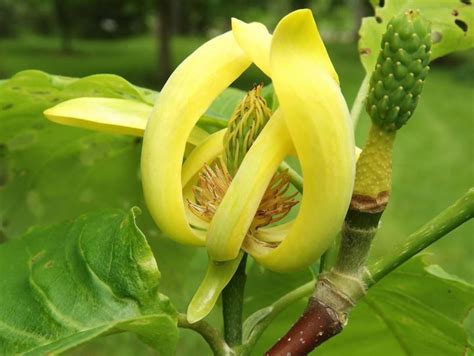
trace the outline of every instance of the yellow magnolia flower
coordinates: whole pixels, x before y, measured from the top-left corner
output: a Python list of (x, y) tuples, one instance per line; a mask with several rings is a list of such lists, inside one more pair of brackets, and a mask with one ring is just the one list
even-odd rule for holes
[[(261, 23), (247, 23), (232, 19), (232, 30), (205, 43), (185, 60), (174, 72), (165, 85), (153, 110), (149, 106), (124, 100), (81, 98), (62, 103), (44, 113), (51, 120), (67, 124), (129, 134), (144, 135), (141, 165), (143, 187), (148, 208), (153, 218), (162, 231), (180, 243), (207, 247), (211, 261), (205, 279), (191, 303), (188, 317), (192, 322), (200, 319), (208, 313), (237, 268), (243, 249), (265, 267), (273, 271), (288, 272), (311, 265), (327, 249), (340, 229), (351, 198), (355, 168), (354, 143), (349, 112), (339, 86), (338, 78), (317, 29), (311, 10), (298, 10), (283, 17), (272, 36)], [(208, 136), (195, 125), (217, 96), (242, 74), (253, 63), (272, 79), (279, 106), (250, 148), (227, 189), (210, 222), (202, 220), (191, 212), (186, 200), (193, 200), (193, 188), (203, 167), (223, 155), (225, 129)], [(296, 155), (300, 163), (304, 179), (303, 192), (298, 214), (294, 220), (284, 224), (260, 228), (247, 239), (248, 232), (269, 184), (282, 161), (289, 155)], [(184, 160), (190, 142), (195, 147)]]
[[(337, 76), (320, 37), (310, 10), (298, 10), (281, 19), (272, 37), (262, 23), (247, 24), (238, 20), (232, 21), (232, 30), (207, 42), (185, 60), (174, 72), (164, 87), (145, 131), (142, 159), (142, 180), (148, 207), (158, 226), (171, 237), (183, 243), (207, 247), (211, 259), (215, 261), (236, 260), (263, 195), (281, 161), (295, 150), (301, 165), (304, 179), (304, 192), (297, 217), (292, 222), (275, 227), (261, 228), (261, 238), (246, 246), (246, 251), (267, 268), (277, 271), (290, 271), (307, 266), (319, 257), (329, 245), (340, 228), (350, 200), (354, 174), (354, 144), (348, 109), (339, 87)], [(233, 180), (206, 231), (202, 229), (207, 224), (194, 225), (183, 198), (188, 195), (194, 178), (206, 162), (211, 162), (222, 153), (224, 130), (209, 136), (182, 164), (186, 141), (196, 123), (219, 93), (226, 89), (252, 62), (271, 77), (280, 105), (247, 154)], [(280, 244), (276, 247), (261, 242), (269, 239)]]

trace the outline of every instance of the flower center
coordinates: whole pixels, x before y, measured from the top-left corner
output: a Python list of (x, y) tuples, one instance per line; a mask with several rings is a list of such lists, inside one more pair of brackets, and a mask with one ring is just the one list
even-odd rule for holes
[[(193, 214), (207, 222), (211, 222), (214, 215), (232, 181), (232, 178), (223, 159), (219, 158), (211, 164), (205, 164), (199, 175), (197, 185), (193, 187), (195, 202), (187, 201), (189, 208)], [(258, 229), (278, 222), (285, 218), (291, 210), (299, 202), (295, 198), (298, 192), (288, 193), (290, 186), (290, 178), (286, 171), (282, 171), (275, 174), (270, 182), (268, 187), (265, 192), (248, 232), (247, 237), (257, 238), (256, 233)]]

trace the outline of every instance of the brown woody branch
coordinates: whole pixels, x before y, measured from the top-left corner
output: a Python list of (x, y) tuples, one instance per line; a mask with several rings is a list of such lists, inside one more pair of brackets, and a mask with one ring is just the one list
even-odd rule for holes
[(301, 356), (306, 355), (316, 347), (328, 339), (339, 333), (343, 328), (343, 322), (339, 320), (338, 314), (332, 308), (321, 303), (312, 297), (309, 302), (307, 308), (301, 317), (293, 326), (265, 355), (270, 356), (284, 356), (288, 355), (297, 356)]

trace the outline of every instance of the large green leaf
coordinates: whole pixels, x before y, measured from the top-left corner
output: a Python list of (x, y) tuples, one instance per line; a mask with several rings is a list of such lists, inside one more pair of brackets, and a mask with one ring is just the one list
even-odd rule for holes
[[(358, 304), (351, 314), (347, 326), (342, 333), (321, 346), (315, 354), (330, 355), (377, 355), (382, 354), (386, 356), (417, 355), (449, 355), (458, 356), (473, 351), (463, 324), (469, 312), (474, 307), (474, 286), (449, 275), (438, 266), (425, 264), (421, 258), (416, 258), (384, 279), (371, 289), (367, 295)], [(293, 308), (276, 320), (259, 344), (255, 354), (260, 354), (289, 328), (304, 305), (302, 303)]]
[(0, 283), (0, 354), (12, 354), (23, 353), (41, 355), (65, 351), (105, 333), (120, 331), (131, 331), (138, 334), (144, 341), (163, 354), (174, 354), (178, 336), (176, 313), (169, 300), (157, 292), (160, 275), (156, 262), (144, 236), (135, 224), (135, 210), (128, 213), (117, 211), (107, 211), (84, 215), (75, 220), (43, 228), (34, 228), (23, 236), (0, 246), (0, 270), (2, 274)]
[(364, 67), (368, 73), (372, 73), (381, 46), (380, 42), (389, 20), (393, 17), (401, 13), (410, 9), (419, 9), (422, 15), (430, 21), (432, 26), (433, 43), (431, 60), (446, 55), (453, 52), (474, 47), (474, 7), (470, 0), (389, 0), (382, 1), (370, 0), (375, 10), (375, 16), (364, 18), (359, 32), (360, 36), (359, 47), (360, 56)]

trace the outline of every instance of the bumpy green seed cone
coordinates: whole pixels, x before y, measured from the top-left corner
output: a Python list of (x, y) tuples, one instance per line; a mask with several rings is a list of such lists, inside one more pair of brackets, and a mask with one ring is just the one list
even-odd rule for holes
[(224, 139), (224, 157), (228, 171), (233, 178), (246, 154), (268, 121), (271, 115), (271, 111), (267, 106), (265, 99), (261, 95), (262, 85), (257, 85), (245, 96), (241, 103), (234, 112), (229, 122), (228, 129)]
[(381, 51), (378, 57), (376, 66), (370, 81), (370, 88), (366, 103), (366, 108), (374, 124), (387, 131), (397, 130), (406, 123), (413, 113), (417, 105), (429, 67), (431, 43), (430, 24), (420, 16), (419, 12), (411, 10), (392, 19), (389, 23), (386, 31), (382, 38)]

